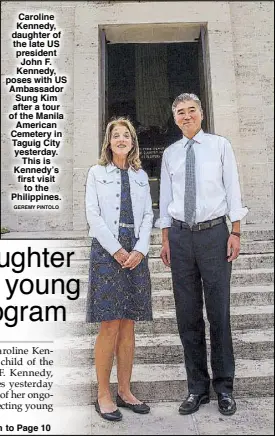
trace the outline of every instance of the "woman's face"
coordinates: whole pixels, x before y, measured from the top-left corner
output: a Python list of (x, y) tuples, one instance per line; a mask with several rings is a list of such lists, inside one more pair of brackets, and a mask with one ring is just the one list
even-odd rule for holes
[(131, 134), (127, 127), (123, 126), (124, 125), (117, 124), (113, 129), (111, 135), (110, 141), (110, 145), (113, 155), (115, 155), (118, 157), (126, 157), (132, 148), (133, 147)]

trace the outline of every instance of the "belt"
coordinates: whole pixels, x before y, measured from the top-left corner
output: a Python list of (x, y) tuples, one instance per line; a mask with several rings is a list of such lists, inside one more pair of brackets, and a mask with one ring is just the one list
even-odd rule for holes
[(207, 229), (215, 226), (219, 224), (227, 222), (225, 216), (221, 216), (212, 220), (204, 221), (206, 222), (201, 222), (197, 224), (195, 224), (191, 227), (189, 227), (189, 226), (186, 222), (174, 219), (175, 218), (172, 218), (172, 222), (173, 224), (182, 228), (184, 227), (188, 228), (192, 231), (198, 231)]
[(134, 228), (134, 224), (120, 223), (119, 224), (120, 227), (130, 228)]

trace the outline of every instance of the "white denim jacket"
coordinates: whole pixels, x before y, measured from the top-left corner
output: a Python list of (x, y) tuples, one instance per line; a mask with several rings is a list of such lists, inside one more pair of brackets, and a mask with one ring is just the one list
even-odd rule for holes
[[(106, 166), (96, 165), (90, 168), (88, 175), (86, 187), (86, 214), (88, 223), (90, 227), (89, 236), (95, 237), (103, 247), (112, 255), (122, 247), (118, 240), (121, 196), (121, 176), (120, 171), (113, 163)], [(134, 226), (135, 236), (138, 240), (133, 250), (141, 252), (145, 257), (149, 251), (150, 237), (153, 220), (152, 202), (148, 177), (145, 171), (141, 169), (137, 171), (131, 168), (128, 169), (131, 196), (134, 220)]]

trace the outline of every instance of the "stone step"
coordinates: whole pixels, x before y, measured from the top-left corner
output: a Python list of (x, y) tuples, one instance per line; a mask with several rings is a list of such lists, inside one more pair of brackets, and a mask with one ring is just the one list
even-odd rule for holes
[[(183, 348), (178, 334), (160, 335), (152, 335), (136, 334), (135, 363), (143, 363), (152, 364), (156, 363), (167, 364), (180, 363), (184, 362)], [(237, 359), (272, 359), (274, 347), (274, 333), (273, 329), (259, 330), (236, 330), (232, 332), (235, 357)], [(66, 338), (61, 340), (56, 340), (54, 345), (55, 349), (53, 357), (56, 365), (59, 366), (91, 367), (94, 362), (94, 355), (93, 351), (96, 335), (86, 335), (81, 338), (75, 337)], [(209, 343), (209, 329), (207, 329), (206, 337), (207, 337), (208, 356), (210, 356)]]
[[(274, 269), (268, 268), (256, 268), (258, 269), (246, 270), (241, 270), (235, 271), (234, 268), (232, 272), (231, 283), (231, 287), (252, 287), (260, 285), (263, 286), (271, 285), (274, 281)], [(169, 271), (164, 273), (151, 273), (151, 279), (152, 289), (157, 291), (160, 290), (172, 290), (172, 281), (171, 272)], [(64, 275), (60, 273), (57, 268), (53, 273), (62, 275), (62, 279), (65, 281), (72, 278), (80, 280), (80, 293), (83, 297), (86, 295), (88, 287), (88, 275), (78, 275), (68, 276), (69, 270)], [(53, 277), (53, 274), (50, 276)]]
[[(247, 269), (268, 268), (272, 268), (274, 261), (274, 253), (269, 253), (267, 254), (258, 254), (240, 255), (238, 259), (233, 263), (233, 267), (235, 271), (240, 269), (243, 270)], [(89, 260), (74, 260), (72, 259), (70, 268), (68, 270), (64, 268), (60, 274), (67, 274), (67, 270), (72, 274), (78, 274), (76, 275), (84, 274), (88, 274), (89, 270)], [(164, 265), (160, 258), (150, 258), (149, 261), (149, 268), (151, 273), (156, 273), (169, 272), (170, 268)]]
[[(187, 387), (186, 374), (184, 364), (134, 364), (131, 384), (133, 393), (139, 398), (149, 403), (156, 401), (181, 401), (184, 396), (187, 392)], [(236, 366), (234, 388), (235, 398), (265, 396), (272, 396), (274, 385), (274, 364), (273, 359), (250, 360), (248, 359), (236, 359)], [(95, 367), (90, 368), (80, 367), (77, 368), (55, 367), (55, 372), (59, 385), (54, 386), (57, 391), (60, 387), (60, 395), (55, 399), (64, 406), (77, 404), (79, 406), (91, 404), (96, 400), (97, 390)], [(114, 397), (117, 389), (116, 366), (114, 366), (111, 375), (111, 386)], [(211, 399), (215, 397), (211, 389)]]
[[(91, 241), (78, 241), (79, 245), (75, 245), (75, 241), (70, 241), (67, 240), (55, 242), (55, 241), (47, 241), (47, 246), (52, 252), (55, 248), (63, 253), (66, 251), (74, 251), (75, 255), (71, 258), (74, 260), (85, 260), (89, 259), (91, 243)], [(270, 240), (268, 241), (243, 241), (241, 245), (241, 254), (255, 254), (274, 253), (274, 242)], [(149, 253), (149, 257), (158, 258), (160, 257), (161, 245), (157, 244), (155, 245), (150, 245)], [(49, 246), (48, 242), (50, 242)]]
[[(248, 305), (252, 306), (261, 305), (272, 305), (274, 302), (274, 285), (266, 285), (264, 286), (253, 286), (231, 287), (231, 306), (243, 306)], [(172, 289), (168, 290), (152, 290), (152, 298), (153, 310), (167, 310), (175, 307), (173, 293)], [(86, 312), (86, 303), (87, 291), (88, 285), (86, 288), (78, 299), (69, 303), (68, 308), (69, 312), (78, 312), (82, 314)], [(62, 304), (62, 300), (52, 300), (56, 305)], [(49, 302), (50, 296), (48, 300)]]
[[(234, 270), (232, 271), (231, 286), (245, 286), (252, 285), (273, 283), (274, 277), (274, 270), (270, 268), (256, 268), (258, 269), (244, 270)], [(172, 280), (170, 271), (163, 273), (152, 273), (151, 276), (152, 288), (157, 290), (160, 289), (172, 289)]]
[[(242, 234), (241, 239), (242, 243), (245, 241), (265, 241), (274, 240), (274, 227), (272, 227), (272, 225), (263, 226), (243, 225), (241, 229)], [(157, 229), (152, 230), (151, 239), (151, 244), (154, 245), (158, 244), (157, 245), (161, 244), (161, 231)], [(229, 229), (231, 229), (231, 226), (229, 226)]]
[[(268, 241), (241, 241), (241, 247), (240, 254), (257, 254), (270, 253), (274, 253), (274, 243), (273, 239)], [(84, 259), (88, 258), (90, 251), (90, 247), (78, 247), (76, 253), (76, 258), (80, 259)], [(149, 257), (158, 258), (160, 257), (161, 245), (157, 244), (155, 245), (151, 245), (149, 251)]]
[[(272, 305), (274, 302), (274, 285), (267, 285), (265, 286), (253, 286), (231, 287), (231, 306), (245, 306), (268, 305)], [(153, 308), (156, 310), (164, 310), (176, 307), (175, 306), (174, 299), (172, 289), (168, 290), (153, 290), (152, 293)], [(86, 302), (85, 305), (86, 308)]]
[[(63, 247), (67, 247), (89, 246), (91, 242), (91, 238), (88, 236), (88, 230), (79, 231), (75, 230), (76, 231), (54, 231), (32, 232), (12, 232), (1, 235), (1, 239), (32, 240), (47, 240), (47, 246), (57, 240)], [(274, 240), (274, 227), (272, 223), (268, 224), (256, 224), (242, 225), (241, 229), (242, 233), (242, 242), (247, 241), (265, 241)], [(151, 244), (161, 244), (161, 231), (157, 228), (153, 228), (151, 235)]]
[[(264, 306), (247, 306), (231, 307), (231, 322), (232, 330), (251, 329), (263, 329), (273, 327), (274, 320), (273, 316), (274, 312), (274, 307), (269, 305)], [(81, 313), (69, 313), (68, 311), (66, 323), (59, 322), (51, 323), (51, 328), (54, 329), (54, 337), (57, 338), (68, 336), (82, 336), (88, 334), (97, 334), (99, 323), (85, 323), (85, 312)], [(172, 310), (160, 311), (155, 311), (154, 314), (153, 321), (147, 322), (144, 321), (136, 323), (136, 327), (135, 329), (137, 333), (156, 334), (163, 334), (164, 332), (167, 334), (177, 334), (177, 326), (175, 314), (175, 310), (171, 309)]]
[[(274, 323), (274, 310), (273, 306), (240, 306), (231, 308), (231, 323), (232, 329), (254, 329), (252, 328), (260, 329), (273, 327)], [(164, 311), (154, 312), (154, 320), (151, 322), (141, 322), (136, 324), (136, 332), (161, 334), (164, 332), (166, 333), (177, 334), (177, 325), (175, 311), (172, 309)], [(91, 332), (96, 332), (95, 324), (91, 326)]]
[[(240, 270), (262, 268), (272, 268), (274, 263), (274, 253), (269, 253), (267, 254), (252, 254), (240, 255), (233, 263), (233, 267), (235, 271)], [(149, 261), (149, 268), (151, 273), (159, 273), (163, 272), (170, 271), (170, 268), (165, 266), (160, 258), (150, 258)], [(83, 271), (87, 270), (87, 266), (84, 267), (84, 263), (82, 266)]]

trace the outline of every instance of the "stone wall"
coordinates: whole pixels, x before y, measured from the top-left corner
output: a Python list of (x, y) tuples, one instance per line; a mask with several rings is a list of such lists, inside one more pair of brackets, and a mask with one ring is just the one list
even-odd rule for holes
[(235, 71), (237, 88), (238, 110), (240, 127), (241, 149), (241, 159), (243, 167), (243, 182), (245, 203), (251, 209), (247, 217), (247, 223), (268, 223), (273, 221), (273, 185), (274, 137), (274, 2), (253, 2), (230, 2), (230, 8), (232, 28)]
[[(11, 146), (7, 135), (8, 125), (5, 115), (9, 109), (11, 99), (2, 81), (2, 103), (3, 123), (1, 180), (3, 224), (16, 231), (83, 230), (87, 228), (84, 205), (86, 176), (90, 165), (96, 163), (99, 152), (99, 132), (101, 121), (100, 96), (100, 52), (99, 27), (115, 25), (158, 23), (188, 25), (196, 23), (207, 23), (208, 35), (208, 61), (209, 81), (208, 86), (212, 99), (213, 124), (215, 132), (231, 140), (238, 162), (244, 203), (251, 209), (246, 222), (272, 222), (271, 190), (272, 186), (271, 162), (272, 158), (271, 145), (273, 120), (271, 94), (272, 89), (271, 54), (272, 8), (272, 2), (168, 2), (72, 2), (27, 2), (2, 2), (2, 74), (12, 74), (15, 63), (11, 55), (8, 39), (17, 12), (24, 10), (54, 12), (59, 26), (66, 35), (60, 56), (57, 62), (59, 70), (69, 76), (69, 82), (64, 99), (64, 111), (67, 115), (64, 143), (59, 163), (63, 170), (59, 185), (64, 198), (64, 206), (62, 212), (36, 214), (32, 212), (17, 213), (11, 209), (7, 198), (14, 181), (11, 171)], [(179, 17), (185, 20), (179, 24)]]

